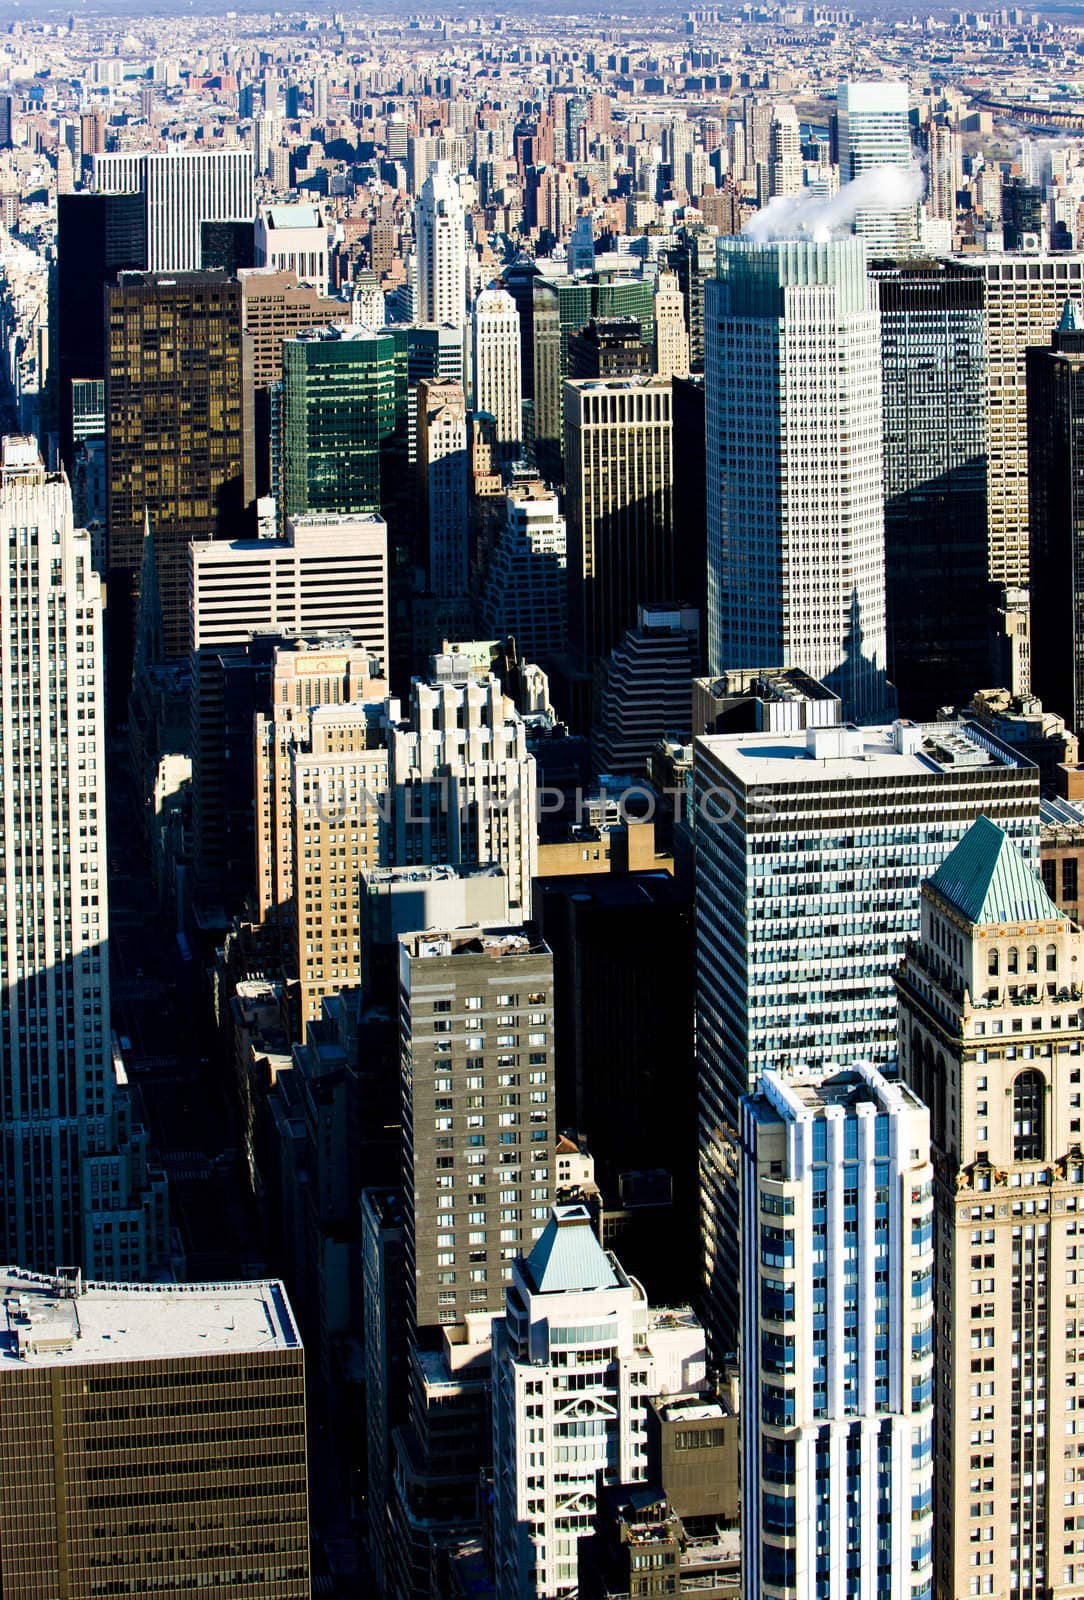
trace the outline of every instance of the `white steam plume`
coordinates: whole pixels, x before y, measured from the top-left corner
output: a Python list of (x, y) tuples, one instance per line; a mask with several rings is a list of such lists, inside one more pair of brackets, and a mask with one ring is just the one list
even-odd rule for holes
[(907, 169), (889, 166), (871, 169), (843, 187), (830, 199), (800, 195), (775, 197), (745, 224), (742, 233), (760, 243), (773, 240), (800, 239), (823, 242), (849, 230), (858, 211), (901, 211), (917, 203), (924, 192), (923, 170), (916, 161)]

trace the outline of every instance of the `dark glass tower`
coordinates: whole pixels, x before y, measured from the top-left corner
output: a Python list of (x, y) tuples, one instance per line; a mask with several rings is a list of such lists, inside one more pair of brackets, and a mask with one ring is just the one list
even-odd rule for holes
[(243, 402), (241, 286), (218, 273), (175, 274), (125, 273), (106, 290), (108, 329), (106, 387), (110, 605), (113, 690), (122, 689), (123, 653), (131, 636), (131, 610), (138, 591), (146, 525), (154, 530), (165, 648), (170, 656), (184, 655), (188, 647), (188, 546), (193, 541), (244, 537), (253, 471), (251, 442), (244, 425), (252, 411)]
[(1049, 349), (1030, 348), (1026, 355), (1031, 565), (1031, 609), (1032, 687), (1047, 709), (1061, 714), (1078, 733), (1084, 718), (1084, 472), (1084, 313), (1068, 300)]
[(106, 284), (114, 281), (120, 269), (141, 269), (147, 261), (143, 194), (125, 194), (75, 194), (58, 196), (57, 307), (58, 324), (58, 389), (60, 450), (65, 469), (71, 473), (76, 429), (73, 419), (73, 384), (104, 379), (106, 342), (104, 292)]
[(881, 316), (885, 522), (885, 573), (888, 676), (896, 685), (902, 712), (915, 718), (930, 717), (943, 704), (965, 702), (988, 678), (987, 492), (985, 334), (982, 282), (932, 261), (876, 269)]

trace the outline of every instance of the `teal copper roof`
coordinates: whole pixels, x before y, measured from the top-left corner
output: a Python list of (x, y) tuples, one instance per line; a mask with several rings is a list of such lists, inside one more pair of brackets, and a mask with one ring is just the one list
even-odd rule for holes
[(1002, 829), (985, 816), (980, 816), (930, 880), (930, 886), (972, 924), (986, 925), (1063, 919), (1065, 914), (1057, 908), (1015, 844)]

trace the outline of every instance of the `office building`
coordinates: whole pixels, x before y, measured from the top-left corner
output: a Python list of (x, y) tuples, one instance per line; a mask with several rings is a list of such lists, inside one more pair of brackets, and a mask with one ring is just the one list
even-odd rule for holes
[(482, 292), (475, 301), (472, 314), (473, 344), (473, 410), (489, 413), (495, 419), (500, 458), (504, 462), (516, 461), (521, 454), (523, 437), (520, 320), (515, 300), (503, 289), (490, 288)]
[[(106, 382), (110, 610), (118, 613), (112, 636), (117, 640), (133, 626), (147, 527), (154, 531), (164, 647), (169, 656), (182, 655), (188, 647), (188, 550), (191, 543), (239, 536), (251, 498), (254, 470), (250, 413), (243, 391), (241, 300), (239, 285), (215, 273), (123, 273), (106, 288), (107, 323)], [(117, 686), (125, 682), (126, 673), (113, 679)]]
[(255, 268), (256, 263), (253, 227), (250, 221), (205, 221), (200, 224), (200, 247), (199, 270), (204, 271), (219, 270), (232, 277), (239, 271)]
[(96, 153), (92, 157), (92, 189), (99, 194), (141, 192), (144, 202), (147, 255), (145, 265), (149, 272), (196, 272), (201, 266), (201, 225), (222, 220), (252, 223), (256, 213), (252, 152), (240, 148), (226, 150), (171, 150), (167, 152)]
[(644, 1290), (598, 1242), (589, 1210), (581, 1205), (555, 1206), (542, 1234), (529, 1253), (515, 1261), (502, 1317), (494, 1320), (492, 1361), (494, 1485), (493, 1540), (497, 1600), (570, 1595), (578, 1591), (578, 1541), (593, 1530), (596, 1494), (601, 1486), (642, 1483), (647, 1477), (647, 1396), (686, 1391), (705, 1381), (703, 1332), (689, 1311), (651, 1311)]
[(685, 322), (689, 337), (691, 372), (704, 372), (704, 294), (706, 282), (716, 274), (716, 240), (719, 230), (713, 226), (694, 224), (679, 229), (678, 242), (667, 251), (667, 259), (670, 269), (675, 273), (684, 301)]
[(933, 1596), (934, 1212), (929, 1113), (910, 1090), (864, 1065), (791, 1077), (768, 1071), (742, 1107), (742, 1415), (758, 1423), (743, 1430), (742, 1556), (744, 1597), (757, 1600), (768, 1593), (795, 1600), (826, 1594), (904, 1600)]
[(1079, 1216), (1084, 1203), (1084, 1162), (1080, 1134), (1081, 984), (1084, 935), (1051, 901), (1027, 858), (1003, 829), (982, 816), (923, 888), (920, 931), (899, 971), (899, 1069), (906, 1081), (930, 1106), (935, 1182), (937, 1348), (935, 1407), (935, 1591), (938, 1596), (979, 1594), (1074, 1593), (1084, 1581), (1077, 1546), (1076, 1484), (1082, 1481), (1077, 1367), (1084, 1335), (1076, 1294)]
[(69, 475), (73, 469), (75, 445), (79, 437), (105, 438), (104, 400), (100, 427), (92, 434), (80, 430), (75, 389), (88, 383), (105, 386), (106, 356), (105, 287), (121, 270), (142, 269), (146, 263), (145, 219), (142, 198), (137, 194), (95, 195), (58, 195), (57, 208), (56, 316), (57, 320), (57, 369), (60, 457)]
[(436, 160), (422, 185), (415, 212), (417, 251), (417, 320), (422, 323), (448, 324), (463, 329), (467, 322), (467, 285), (466, 234), (463, 210), (458, 187), (449, 161)]
[(276, 387), (282, 380), (282, 347), (284, 339), (343, 318), (342, 302), (325, 298), (313, 285), (299, 283), (295, 272), (259, 268), (236, 272), (241, 288), (242, 325), (250, 371), (255, 442), (255, 494), (259, 496), (278, 493), (278, 485), (272, 467), (272, 434), (278, 447), (279, 423)]
[(688, 736), (691, 726), (691, 687), (699, 656), (699, 614), (695, 606), (639, 605), (636, 626), (627, 630), (619, 646), (598, 664), (596, 693), (597, 707), (592, 733), (592, 752), (597, 770), (610, 773), (646, 774), (649, 758), (656, 745), (665, 735)]
[[(894, 168), (906, 175), (912, 166), (907, 82), (903, 81), (843, 82), (839, 84), (837, 107), (840, 184), (851, 182), (879, 169)], [(870, 255), (895, 255), (913, 245), (916, 233), (916, 206), (901, 206), (895, 201), (889, 204), (869, 204), (858, 209), (853, 222), (853, 231), (866, 241)]]
[(319, 206), (299, 205), (272, 205), (259, 208), (255, 224), (255, 266), (281, 272), (294, 272), (299, 283), (310, 285), (322, 293), (326, 292), (328, 283), (328, 230)]
[(1028, 437), (1025, 351), (1032, 346), (1048, 347), (1067, 300), (1084, 306), (1084, 256), (1058, 252), (1051, 255), (986, 255), (960, 261), (958, 271), (978, 276), (983, 286), (986, 323), (986, 382), (988, 485), (988, 573), (992, 582), (1012, 588), (1026, 588), (1029, 582)]
[(990, 678), (990, 591), (987, 572), (987, 493), (985, 321), (982, 286), (974, 274), (960, 274), (943, 262), (917, 262), (876, 269), (881, 325), (883, 424), (885, 581), (887, 670), (906, 716), (932, 717), (942, 705), (961, 703)]
[(192, 668), (193, 833), (197, 876), (206, 886), (221, 886), (227, 862), (235, 862), (240, 883), (255, 891), (254, 772), (250, 759), (254, 712), (268, 707), (274, 651), (278, 643), (293, 636), (348, 635), (354, 648), (386, 665), (388, 646), (387, 528), (380, 517), (371, 515), (354, 517), (321, 516), (288, 520), (284, 540), (235, 541), (191, 546), (190, 601)]
[(565, 384), (565, 447), (571, 640), (588, 664), (605, 655), (620, 642), (625, 629), (635, 624), (638, 604), (675, 593), (675, 533), (672, 516), (673, 470), (672, 388), (666, 380), (651, 378)]
[(1049, 348), (1033, 347), (1026, 352), (1031, 617), (1032, 623), (1031, 686), (1050, 708), (1063, 715), (1074, 729), (1084, 728), (1084, 589), (1081, 577), (1081, 558), (1084, 553), (1084, 489), (1079, 468), (1084, 440), (1084, 308), (1067, 300)]
[(261, 923), (278, 931), (286, 976), (300, 985), (299, 1012), (303, 1031), (320, 1017), (323, 998), (360, 981), (360, 871), (388, 863), (388, 766), (384, 722), (388, 683), (374, 672), (375, 663), (346, 636), (318, 641), (299, 640), (274, 650), (268, 710), (259, 709), (254, 717), (257, 902)]
[(203, 1586), (228, 1600), (260, 1594), (279, 1600), (307, 1600), (310, 1585), (304, 1354), (283, 1286), (277, 1282), (154, 1284), (84, 1282), (77, 1273), (41, 1277), (11, 1267), (0, 1272), (0, 1549), (5, 1597), (26, 1600), (45, 1594), (89, 1597), (122, 1580), (131, 1592), (181, 1593)]
[(363, 1300), (365, 1379), (367, 1554), (377, 1594), (388, 1594), (390, 1496), (392, 1484), (392, 1431), (404, 1421), (407, 1385), (407, 1357), (403, 1276), (404, 1217), (401, 1189), (367, 1187), (361, 1195)]
[(546, 481), (556, 482), (562, 479), (563, 420), (563, 385), (570, 372), (570, 340), (593, 319), (634, 317), (639, 324), (641, 341), (651, 353), (645, 370), (650, 371), (654, 364), (654, 285), (650, 279), (608, 272), (597, 272), (590, 278), (551, 278), (538, 274), (531, 279), (533, 291), (531, 322), (536, 462)]
[(393, 861), (400, 866), (445, 863), (455, 867), (484, 864), (499, 865), (507, 875), (509, 912), (517, 918), (530, 917), (532, 881), (537, 871), (537, 779), (535, 759), (528, 753), (526, 725), (494, 676), (466, 671), (442, 679), (413, 680), (409, 717), (388, 728), (394, 807)]
[[(380, 674), (379, 663), (348, 634), (325, 634), (296, 638), (273, 649), (269, 706), (256, 712), (254, 727), (255, 753), (255, 794), (258, 915), (261, 923), (280, 922), (284, 930), (294, 928), (297, 913), (295, 865), (298, 819), (295, 808), (294, 756), (310, 747), (313, 728), (311, 712), (317, 707), (340, 706), (368, 701), (384, 702), (389, 687)], [(311, 820), (301, 819), (305, 833), (311, 831)], [(311, 861), (316, 853), (311, 849), (303, 853)]]
[(658, 376), (664, 378), (688, 378), (690, 362), (689, 338), (685, 318), (685, 301), (675, 273), (659, 273), (655, 294), (655, 318), (656, 340), (655, 368)]
[(393, 333), (337, 324), (283, 340), (281, 514), (294, 517), (313, 512), (357, 513), (385, 510), (401, 491), (401, 480), (405, 475), (407, 406), (406, 356), (401, 339)]
[(1031, 862), (1038, 858), (1038, 774), (1032, 765), (985, 731), (966, 723), (916, 725), (898, 723), (892, 728), (813, 727), (808, 730), (709, 736), (694, 742), (693, 806), (697, 864), (698, 979), (697, 1042), (700, 1070), (700, 1175), (708, 1305), (721, 1354), (736, 1347), (728, 1303), (735, 1274), (736, 1195), (729, 1174), (739, 1124), (738, 1101), (767, 1069), (785, 1076), (801, 1070), (866, 1062), (885, 1070), (893, 1058), (895, 1019), (892, 973), (919, 924), (919, 887), (982, 812), (1007, 828)]
[(791, 103), (783, 103), (772, 108), (769, 143), (769, 193), (771, 197), (798, 195), (803, 187), (803, 166), (800, 131), (796, 111)]
[(483, 628), (490, 638), (514, 638), (520, 659), (545, 665), (568, 646), (567, 534), (557, 495), (537, 479), (514, 483), (505, 496), (503, 525), (496, 535), (481, 598)]
[(568, 338), (568, 374), (573, 380), (644, 376), (652, 372), (654, 365), (650, 348), (644, 343), (638, 318), (630, 317), (593, 318), (581, 329), (574, 331)]
[(462, 386), (423, 380), (417, 387), (418, 429), (418, 462), (421, 516), (427, 539), (429, 590), (434, 595), (444, 597), (466, 595), (469, 586), (467, 410)]
[(131, 1123), (131, 1108), (114, 1068), (111, 1042), (105, 825), (105, 720), (101, 582), (92, 567), (89, 535), (73, 528), (70, 490), (63, 474), (44, 471), (33, 439), (8, 437), (0, 455), (0, 528), (8, 556), (0, 568), (0, 597), (5, 623), (0, 680), (0, 756), (5, 782), (0, 901), (0, 980), (4, 993), (0, 1033), (4, 1069), (0, 1093), (0, 1237), (5, 1257), (48, 1272), (64, 1261), (104, 1276), (148, 1277), (167, 1266), (169, 1234), (165, 1179), (147, 1167), (146, 1135)]
[(926, 132), (927, 155), (927, 210), (932, 217), (948, 221), (955, 227), (957, 212), (957, 197), (963, 186), (961, 135), (956, 129), (944, 123), (930, 121)]
[(875, 285), (867, 278), (865, 244), (860, 240), (758, 242), (742, 238), (719, 240), (719, 277), (707, 285), (706, 379), (708, 554), (708, 660), (711, 673), (756, 666), (797, 666), (839, 692), (850, 719), (875, 722), (886, 707), (880, 326)]
[(461, 1322), (467, 1314), (498, 1311), (514, 1263), (541, 1233), (550, 1214), (555, 1133), (552, 955), (531, 926), (506, 926), (404, 934), (400, 939), (399, 1013), (401, 1018), (404, 1235), (408, 1326), (412, 1338), (426, 1346), (440, 1327)]

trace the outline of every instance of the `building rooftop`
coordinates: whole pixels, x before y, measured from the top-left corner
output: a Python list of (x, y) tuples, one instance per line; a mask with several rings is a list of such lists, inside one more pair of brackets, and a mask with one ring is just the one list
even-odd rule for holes
[(273, 205), (268, 208), (264, 218), (268, 229), (281, 230), (315, 229), (324, 227), (319, 210), (315, 207), (304, 205)]
[(196, 1356), (300, 1348), (301, 1342), (283, 1284), (275, 1279), (213, 1284), (171, 1284), (83, 1283), (78, 1274), (43, 1277), (14, 1268), (0, 1268), (0, 1364), (16, 1361), (38, 1367), (92, 1363), (160, 1360)]
[(1015, 843), (990, 818), (980, 816), (929, 880), (929, 887), (973, 925), (989, 925), (1067, 920), (1064, 913), (1051, 900), (1042, 883), (1028, 866)]
[(888, 1112), (920, 1107), (921, 1103), (907, 1085), (900, 1080), (889, 1080), (874, 1066), (859, 1064), (850, 1068), (831, 1066), (785, 1077), (773, 1071), (762, 1074), (758, 1091), (748, 1102), (759, 1120), (808, 1121), (826, 1115), (868, 1106), (872, 1112)]
[(532, 953), (546, 953), (548, 947), (526, 928), (483, 927), (478, 924), (457, 929), (411, 932), (400, 934), (400, 943), (410, 957), (417, 960), (486, 955), (494, 959), (507, 955), (520, 955)]
[(531, 1289), (538, 1294), (576, 1293), (621, 1287), (621, 1283), (595, 1232), (590, 1212), (584, 1205), (554, 1206), (549, 1221), (524, 1262), (524, 1272)]
[(695, 742), (704, 747), (746, 788), (778, 784), (823, 783), (826, 779), (864, 782), (889, 777), (917, 776), (978, 768), (1011, 767), (1035, 770), (1032, 762), (972, 722), (919, 724), (898, 722), (888, 726), (856, 727), (852, 725), (811, 728), (789, 734), (774, 732), (700, 735)]

